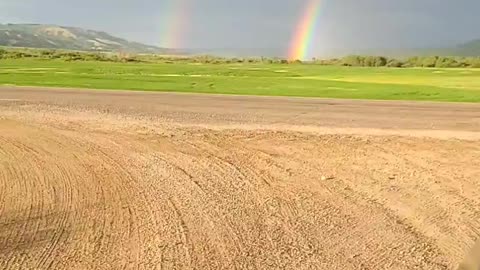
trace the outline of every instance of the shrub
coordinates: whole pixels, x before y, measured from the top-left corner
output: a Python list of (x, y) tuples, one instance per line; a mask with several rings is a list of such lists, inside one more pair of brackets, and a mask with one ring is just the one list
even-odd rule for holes
[(386, 66), (388, 67), (392, 67), (397, 68), (404, 67), (404, 63), (398, 60), (394, 59), (390, 59), (387, 63)]

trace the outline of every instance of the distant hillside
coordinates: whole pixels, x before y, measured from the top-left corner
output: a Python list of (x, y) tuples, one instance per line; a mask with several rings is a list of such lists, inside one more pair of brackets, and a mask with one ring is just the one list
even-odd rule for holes
[(121, 38), (116, 37), (104, 32), (89, 30), (73, 27), (67, 27), (52, 25), (30, 24), (0, 24), (0, 46), (36, 48), (62, 49), (88, 51), (121, 51), (135, 53), (173, 53), (173, 50), (166, 49), (134, 42), (131, 42)]
[(456, 47), (457, 48), (453, 49), (456, 53), (457, 55), (466, 56), (480, 56), (480, 39), (476, 40), (475, 40), (468, 42)]

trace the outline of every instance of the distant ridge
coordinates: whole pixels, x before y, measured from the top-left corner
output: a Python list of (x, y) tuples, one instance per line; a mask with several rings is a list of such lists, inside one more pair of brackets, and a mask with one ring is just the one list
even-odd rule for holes
[(464, 56), (480, 56), (480, 39), (476, 39), (478, 40), (473, 40), (469, 42), (462, 44), (458, 46), (454, 49), (457, 53), (458, 54)]
[(75, 50), (88, 51), (116, 52), (145, 53), (168, 54), (175, 53), (175, 50), (157, 47), (136, 42), (132, 42), (124, 39), (113, 36), (105, 32), (84, 29), (76, 27), (69, 27), (53, 25), (35, 24), (0, 24), (0, 46), (38, 48)]

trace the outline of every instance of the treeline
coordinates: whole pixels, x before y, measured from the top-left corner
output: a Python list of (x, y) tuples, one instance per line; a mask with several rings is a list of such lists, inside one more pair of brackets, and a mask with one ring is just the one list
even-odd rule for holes
[(251, 58), (229, 58), (205, 55), (195, 56), (177, 56), (155, 55), (138, 55), (122, 52), (118, 53), (98, 52), (88, 52), (57, 50), (37, 49), (20, 49), (0, 48), (0, 59), (21, 59), (25, 58), (49, 60), (76, 61), (126, 62), (151, 63), (177, 63), (182, 62), (208, 64), (221, 64), (248, 63), (253, 64), (257, 63), (280, 64), (310, 64), (340, 66), (365, 67), (382, 67), (405, 68), (414, 67), (437, 68), (480, 68), (480, 57), (447, 57), (439, 56), (413, 57), (406, 59), (399, 59), (377, 56), (370, 56), (352, 55), (341, 58), (324, 60), (318, 59), (303, 62), (298, 60), (292, 61), (280, 58), (269, 58), (265, 57)]
[(289, 61), (279, 58), (267, 58), (263, 57), (255, 58), (230, 58), (207, 55), (189, 55), (185, 56), (171, 55), (134, 54), (123, 52), (116, 53), (102, 52), (91, 52), (73, 51), (46, 49), (12, 48), (0, 49), (0, 59), (33, 59), (52, 60), (75, 61), (92, 61), (115, 62), (130, 62), (153, 63), (169, 63), (186, 62), (191, 63), (214, 64), (254, 63), (267, 63), (288, 64)]
[(390, 67), (403, 68), (414, 67), (437, 68), (480, 68), (480, 57), (449, 57), (437, 56), (413, 57), (403, 60), (392, 58), (373, 56), (367, 56), (351, 55), (340, 59), (318, 60), (314, 59), (312, 62), (323, 65), (338, 65), (343, 66), (366, 67)]
[(4, 49), (0, 48), (0, 59), (33, 59), (52, 60), (75, 61), (91, 61), (114, 62), (138, 62), (135, 58), (130, 56), (126, 54), (116, 53), (104, 53), (72, 51), (59, 50), (39, 49)]

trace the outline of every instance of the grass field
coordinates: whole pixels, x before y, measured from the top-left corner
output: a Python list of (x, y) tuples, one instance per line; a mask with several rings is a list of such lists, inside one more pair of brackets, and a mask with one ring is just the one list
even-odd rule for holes
[(231, 94), (341, 98), (364, 99), (450, 101), (463, 102), (480, 102), (480, 69), (423, 69), (361, 68), (294, 64), (289, 65), (275, 64), (219, 64), (165, 63), (161, 64), (85, 62), (71, 62), (40, 60), (0, 60), (0, 85), (68, 87), (182, 92)]

